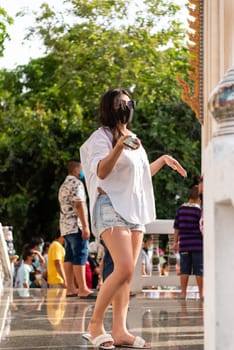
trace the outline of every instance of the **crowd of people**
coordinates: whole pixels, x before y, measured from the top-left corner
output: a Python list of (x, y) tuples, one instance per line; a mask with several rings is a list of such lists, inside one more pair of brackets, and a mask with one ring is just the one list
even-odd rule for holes
[[(100, 110), (100, 126), (84, 143), (80, 149), (80, 160), (70, 159), (67, 163), (67, 175), (57, 192), (60, 206), (60, 218), (59, 229), (52, 242), (48, 244), (37, 238), (23, 248), (22, 259), (15, 278), (15, 287), (27, 288), (31, 287), (66, 288), (66, 297), (76, 297), (96, 300), (92, 316), (88, 328), (88, 332), (82, 336), (94, 346), (104, 349), (112, 349), (116, 346), (143, 348), (150, 348), (150, 344), (140, 337), (130, 333), (127, 328), (127, 315), (130, 293), (130, 282), (139, 256), (141, 253), (142, 275), (150, 275), (152, 271), (152, 261), (149, 255), (152, 245), (152, 236), (145, 235), (145, 224), (155, 220), (155, 203), (152, 182), (152, 178), (165, 164), (184, 177), (188, 175), (186, 171), (176, 159), (168, 155), (163, 155), (150, 163), (139, 138), (129, 128), (133, 115), (135, 105), (128, 91), (121, 89), (110, 89), (101, 97)], [(202, 237), (199, 226), (202, 210), (198, 211), (198, 190), (195, 194), (191, 195), (188, 203), (178, 210), (175, 219), (175, 251), (179, 250), (181, 257), (181, 273), (182, 297), (185, 297), (188, 277), (192, 272), (196, 273), (200, 294), (202, 298)], [(195, 225), (193, 238), (188, 238), (191, 226), (183, 226), (183, 210), (196, 212), (196, 224), (191, 220), (191, 225)], [(105, 312), (111, 303), (113, 317), (111, 334), (106, 332), (104, 325)], [(89, 198), (90, 224), (86, 201), (86, 194)], [(167, 260), (162, 274), (169, 273)], [(90, 243), (91, 231), (97, 241)], [(84, 184), (85, 179), (87, 194)], [(98, 293), (93, 291), (98, 288)]]
[[(44, 242), (42, 237), (33, 237), (31, 242), (23, 246), (22, 252), (19, 260), (15, 263), (14, 286), (16, 288), (20, 288), (19, 292), (21, 296), (29, 296), (29, 291), (23, 291), (20, 289), (38, 288), (67, 288), (67, 282), (64, 260), (65, 256), (64, 239), (59, 230), (56, 233), (52, 242)], [(98, 290), (101, 284), (102, 264), (103, 256), (98, 253), (98, 249), (94, 250), (91, 242), (88, 248), (88, 255), (85, 267), (85, 279), (89, 288), (93, 290), (97, 289)], [(66, 293), (67, 297), (78, 296), (78, 284), (74, 281), (76, 291), (73, 295)], [(40, 245), (35, 247), (34, 244), (35, 240), (40, 241)]]

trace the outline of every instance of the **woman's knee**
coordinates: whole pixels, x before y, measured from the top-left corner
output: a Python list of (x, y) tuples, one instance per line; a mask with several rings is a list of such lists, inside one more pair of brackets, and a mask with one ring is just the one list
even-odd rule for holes
[(125, 264), (127, 265), (123, 265), (123, 266), (116, 269), (116, 273), (118, 273), (118, 277), (119, 283), (130, 282), (131, 279), (133, 275), (134, 271), (134, 265), (132, 264)]

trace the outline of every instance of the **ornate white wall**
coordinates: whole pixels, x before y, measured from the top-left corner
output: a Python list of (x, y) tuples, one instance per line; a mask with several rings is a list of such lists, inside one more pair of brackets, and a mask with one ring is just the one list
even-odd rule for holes
[[(205, 329), (205, 350), (234, 350), (233, 305), (234, 276), (233, 271), (234, 266), (233, 251), (234, 245), (234, 183), (233, 179), (234, 169), (234, 131), (233, 127), (234, 113), (233, 105), (233, 117), (230, 113), (226, 121), (215, 120), (210, 113), (207, 106), (210, 94), (223, 77), (225, 72), (234, 65), (234, 23), (233, 19), (234, 9), (234, 0), (204, 0), (204, 17), (205, 21), (204, 54), (204, 124), (202, 128), (202, 171), (204, 175), (204, 242), (205, 276), (204, 280), (205, 294), (205, 311), (204, 315)], [(221, 125), (225, 123), (225, 129)]]
[(212, 136), (212, 132), (216, 130), (216, 123), (212, 119), (207, 107), (207, 103), (211, 92), (222, 78), (224, 74), (234, 63), (234, 23), (233, 19), (234, 11), (234, 0), (204, 0), (204, 124), (202, 128), (202, 148), (204, 152)]

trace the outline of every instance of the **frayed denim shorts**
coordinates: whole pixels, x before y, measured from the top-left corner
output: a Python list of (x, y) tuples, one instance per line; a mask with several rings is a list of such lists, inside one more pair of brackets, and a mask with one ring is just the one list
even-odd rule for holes
[(140, 231), (145, 232), (145, 226), (140, 224), (136, 224), (130, 223), (127, 221), (116, 212), (108, 195), (104, 194), (99, 194), (94, 208), (94, 225), (99, 237), (101, 236), (101, 235), (106, 229), (114, 227), (125, 227), (132, 231)]

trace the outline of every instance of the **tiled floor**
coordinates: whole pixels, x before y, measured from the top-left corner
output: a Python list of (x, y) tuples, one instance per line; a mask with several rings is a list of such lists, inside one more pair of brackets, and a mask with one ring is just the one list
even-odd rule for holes
[[(7, 350), (29, 350), (56, 350), (91, 349), (92, 347), (80, 335), (86, 331), (95, 301), (85, 300), (78, 300), (78, 298), (66, 298), (65, 290), (30, 290), (30, 297), (20, 297), (18, 291), (7, 289), (0, 296), (0, 350)], [(176, 299), (178, 293), (167, 291), (155, 291), (145, 292), (131, 298), (128, 316), (128, 327), (133, 334), (140, 335), (152, 344), (152, 349), (163, 350), (203, 350), (203, 303), (198, 300), (196, 293), (189, 293), (187, 301)], [(111, 330), (111, 308), (109, 308), (105, 321), (106, 330)]]

